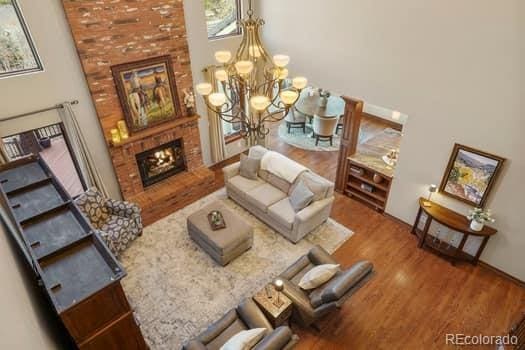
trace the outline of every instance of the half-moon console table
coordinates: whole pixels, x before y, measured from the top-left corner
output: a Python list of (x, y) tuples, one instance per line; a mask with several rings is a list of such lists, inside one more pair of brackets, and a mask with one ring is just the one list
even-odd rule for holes
[[(486, 226), (480, 231), (474, 231), (470, 229), (470, 222), (465, 216), (431, 201), (431, 206), (425, 206), (424, 203), (429, 201), (420, 197), (419, 204), (419, 209), (412, 231), (419, 239), (419, 247), (422, 248), (426, 247), (450, 260), (454, 264), (458, 261), (466, 261), (476, 265), (490, 237), (497, 233), (496, 229)], [(457, 247), (436, 237), (429, 234), (430, 225), (435, 221), (449, 229), (462, 235), (461, 241)], [(480, 237), (482, 240), (477, 250), (474, 254), (470, 254), (464, 250), (465, 245), (470, 236)], [(424, 212), (427, 218), (423, 228), (418, 228)]]

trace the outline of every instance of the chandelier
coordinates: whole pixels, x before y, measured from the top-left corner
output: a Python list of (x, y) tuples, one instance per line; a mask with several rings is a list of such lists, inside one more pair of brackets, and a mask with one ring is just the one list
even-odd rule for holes
[(252, 144), (258, 143), (265, 139), (270, 131), (266, 124), (270, 122), (278, 122), (285, 118), (288, 113), (298, 100), (301, 92), (307, 85), (308, 81), (305, 77), (297, 77), (287, 82), (289, 72), (286, 68), (290, 61), (290, 57), (285, 55), (276, 55), (271, 57), (260, 39), (260, 31), (265, 22), (259, 18), (255, 17), (250, 0), (246, 18), (240, 21), (243, 34), (242, 41), (234, 57), (230, 51), (217, 51), (214, 56), (218, 64), (215, 68), (216, 85), (208, 82), (197, 84), (196, 89), (197, 93), (202, 95), (208, 109), (213, 112), (222, 120), (229, 123), (236, 123), (240, 125), (240, 134)]

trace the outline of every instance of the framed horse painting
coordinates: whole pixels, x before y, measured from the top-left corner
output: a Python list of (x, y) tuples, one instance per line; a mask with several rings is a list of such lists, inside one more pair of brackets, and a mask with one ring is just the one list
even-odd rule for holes
[(172, 62), (170, 56), (161, 56), (158, 57), (117, 65), (111, 67), (121, 105), (123, 109), (127, 125), (132, 133), (172, 120), (181, 115), (181, 112), (173, 70)]

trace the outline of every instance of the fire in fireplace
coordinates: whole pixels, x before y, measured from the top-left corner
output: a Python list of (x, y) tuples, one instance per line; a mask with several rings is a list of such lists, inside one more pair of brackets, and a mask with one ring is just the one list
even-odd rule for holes
[(142, 181), (144, 187), (150, 186), (156, 183), (186, 170), (186, 167), (181, 138), (176, 140), (171, 142), (141, 153), (136, 155), (136, 157)]

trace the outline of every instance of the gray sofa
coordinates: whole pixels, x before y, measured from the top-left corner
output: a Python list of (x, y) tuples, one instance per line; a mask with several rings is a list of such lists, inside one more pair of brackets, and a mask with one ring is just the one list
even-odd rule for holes
[[(327, 220), (330, 214), (334, 198), (334, 184), (326, 179), (310, 171), (305, 171), (301, 173), (294, 183), (290, 183), (276, 175), (260, 169), (256, 181), (240, 176), (240, 161), (223, 169), (225, 183), (228, 196), (247, 210), (281, 234), (290, 241), (296, 243), (309, 233)], [(296, 213), (292, 207), (288, 197), (300, 178), (315, 195), (314, 200), (309, 206)], [(260, 146), (255, 146), (249, 149), (249, 157), (261, 158), (267, 150)]]
[(287, 350), (292, 349), (299, 339), (297, 335), (293, 334), (289, 327), (284, 326), (274, 329), (261, 311), (252, 299), (246, 299), (236, 308), (231, 310), (227, 313), (219, 320), (212, 325), (195, 339), (184, 345), (183, 350), (218, 350), (233, 336), (239, 332), (245, 330), (257, 328), (266, 328), (266, 336), (252, 349), (257, 350)]

